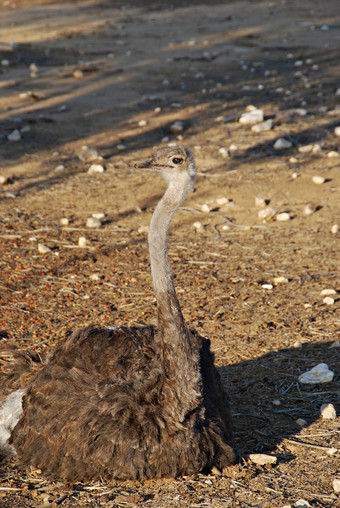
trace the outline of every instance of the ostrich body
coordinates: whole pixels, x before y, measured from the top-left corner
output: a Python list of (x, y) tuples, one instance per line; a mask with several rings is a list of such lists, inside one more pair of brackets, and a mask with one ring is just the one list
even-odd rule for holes
[(186, 327), (176, 294), (167, 254), (167, 234), (172, 217), (193, 187), (195, 179), (195, 167), (192, 153), (186, 148), (162, 148), (150, 159), (134, 167), (158, 171), (168, 183), (167, 190), (153, 213), (148, 235), (152, 276), (157, 304), (157, 326), (99, 328), (89, 327), (77, 331), (68, 339), (61, 341), (48, 361), (34, 375), (26, 389), (21, 416), (13, 430), (9, 441), (14, 447), (21, 465), (39, 467), (46, 476), (71, 481), (156, 478), (188, 475), (209, 469), (213, 466), (222, 468), (234, 462), (235, 457), (232, 445), (232, 428), (230, 411), (210, 349), (210, 342)]

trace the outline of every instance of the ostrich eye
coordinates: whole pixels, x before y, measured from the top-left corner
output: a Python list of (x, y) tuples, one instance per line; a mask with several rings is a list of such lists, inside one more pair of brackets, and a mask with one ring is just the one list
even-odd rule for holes
[(172, 160), (173, 163), (176, 164), (180, 164), (184, 161), (183, 160), (182, 158), (178, 158), (174, 157)]

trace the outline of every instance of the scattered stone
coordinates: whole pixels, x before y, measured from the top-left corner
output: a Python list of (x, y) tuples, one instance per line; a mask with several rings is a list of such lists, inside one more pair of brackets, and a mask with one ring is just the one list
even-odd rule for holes
[(232, 155), (236, 155), (238, 151), (238, 147), (237, 145), (233, 143), (233, 145), (232, 143), (229, 147), (229, 151)]
[(323, 299), (323, 303), (327, 305), (333, 305), (335, 301), (334, 298), (330, 297), (331, 296), (327, 296)]
[(97, 228), (101, 226), (101, 220), (94, 217), (89, 217), (91, 218), (88, 218), (86, 223), (86, 227), (91, 228)]
[(324, 183), (325, 182), (325, 178), (321, 176), (317, 175), (316, 175), (312, 177), (313, 184), (314, 183), (318, 185), (320, 185)]
[(196, 230), (200, 230), (205, 228), (204, 227), (202, 223), (200, 222), (196, 222), (194, 223), (193, 224), (193, 225)]
[(316, 210), (316, 205), (312, 203), (308, 203), (305, 207), (303, 213), (307, 216), (312, 215)]
[(10, 141), (17, 141), (21, 140), (21, 135), (19, 131), (20, 130), (14, 129), (7, 137), (7, 139)]
[(229, 151), (225, 148), (224, 149), (223, 147), (219, 149), (219, 154), (224, 158), (228, 158), (230, 154), (229, 155)]
[(312, 505), (307, 501), (303, 499), (301, 499), (297, 501), (294, 506), (296, 507), (294, 508), (312, 508)]
[(323, 419), (336, 419), (337, 416), (335, 408), (333, 404), (329, 403), (327, 404), (323, 404), (320, 409), (320, 413)]
[(335, 455), (338, 451), (338, 449), (334, 447), (331, 447), (327, 449), (326, 453), (332, 456), (333, 455)]
[(338, 88), (335, 93), (335, 96), (340, 96), (340, 88)]
[(90, 278), (90, 280), (96, 281), (100, 281), (102, 277), (97, 273), (92, 273), (94, 274), (91, 274), (89, 278)]
[(12, 182), (12, 178), (7, 176), (7, 177), (0, 175), (0, 185), (4, 185), (8, 184)]
[(271, 284), (262, 284), (262, 288), (268, 290), (269, 290), (273, 289), (273, 285)]
[(259, 133), (271, 130), (273, 125), (273, 121), (272, 119), (268, 119), (268, 120), (261, 122), (252, 126), (251, 130), (256, 133)]
[(149, 227), (148, 225), (143, 225), (138, 228), (138, 233), (148, 233)]
[(335, 493), (340, 493), (340, 479), (334, 479), (333, 482), (333, 488)]
[(104, 212), (95, 212), (97, 213), (93, 213), (92, 216), (93, 217), (96, 219), (102, 220), (103, 218), (104, 220), (105, 214)]
[(332, 343), (330, 347), (329, 345), (329, 348), (339, 348), (340, 346), (340, 341), (336, 341)]
[(272, 207), (266, 207), (265, 209), (259, 210), (258, 215), (259, 218), (264, 220), (267, 221), (273, 218), (277, 212), (277, 210)]
[(229, 199), (225, 197), (221, 197), (216, 199), (216, 203), (220, 206), (222, 206), (227, 204), (231, 201)]
[(141, 120), (138, 122), (138, 126), (141, 127), (143, 127), (147, 125), (147, 121), (145, 120)]
[(54, 170), (55, 171), (61, 171), (65, 169), (65, 166), (61, 164), (57, 166), (56, 166)]
[(321, 296), (325, 296), (336, 295), (337, 293), (337, 291), (333, 289), (327, 288), (325, 289), (323, 289), (320, 293)]
[(302, 348), (302, 344), (301, 341), (296, 341), (293, 343), (293, 347), (298, 349)]
[(307, 153), (312, 152), (313, 148), (313, 145), (311, 144), (307, 144), (309, 145), (306, 145), (298, 147), (298, 149), (299, 153)]
[(302, 108), (299, 108), (295, 110), (295, 113), (301, 116), (306, 116), (308, 113), (306, 109)]
[(263, 197), (257, 196), (255, 198), (255, 206), (259, 208), (263, 208), (268, 204), (269, 200), (264, 199)]
[(336, 136), (340, 136), (340, 126), (336, 126), (338, 127), (335, 127), (334, 132)]
[(300, 383), (307, 384), (314, 384), (331, 382), (334, 376), (334, 372), (328, 369), (328, 365), (324, 363), (320, 363), (310, 370), (300, 375), (298, 379)]
[(183, 122), (178, 120), (179, 121), (175, 121), (170, 127), (170, 131), (173, 133), (179, 133), (183, 131), (184, 129), (184, 124)]
[(274, 144), (273, 146), (275, 150), (277, 150), (288, 149), (292, 147), (292, 142), (284, 138), (278, 138)]
[(82, 79), (84, 76), (84, 72), (80, 69), (76, 69), (73, 73), (73, 77), (76, 79)]
[(38, 249), (39, 253), (44, 254), (51, 252), (51, 249), (48, 247), (40, 243), (38, 243)]
[(80, 237), (79, 237), (78, 241), (78, 245), (82, 248), (86, 247), (87, 243), (88, 243), (86, 237), (82, 236)]
[(296, 423), (301, 427), (303, 427), (307, 425), (307, 421), (301, 418), (300, 418), (296, 420)]
[(339, 230), (339, 228), (338, 224), (333, 224), (335, 225), (332, 225), (331, 229), (331, 233), (333, 234), (337, 234)]
[(121, 143), (117, 145), (117, 149), (120, 151), (122, 151), (126, 150), (126, 145), (122, 143)]
[(103, 159), (102, 158), (102, 157), (98, 155), (98, 154), (97, 150), (86, 145), (81, 146), (81, 151), (78, 155), (79, 159), (84, 162), (90, 162)]
[(289, 221), (291, 218), (289, 213), (287, 212), (283, 212), (276, 215), (276, 220), (279, 221)]
[(284, 284), (289, 282), (289, 281), (286, 277), (280, 276), (278, 277), (274, 277), (273, 281), (274, 285)]
[(201, 205), (201, 208), (202, 212), (208, 213), (212, 210), (211, 209), (208, 204), (205, 204)]
[(272, 404), (276, 406), (280, 406), (281, 405), (281, 401), (277, 399), (274, 399), (272, 402)]
[(339, 158), (340, 156), (339, 152), (333, 150), (333, 151), (328, 152), (327, 157), (330, 158)]
[(104, 168), (101, 164), (92, 164), (88, 170), (88, 174), (104, 173), (105, 169)]
[(68, 226), (69, 224), (69, 219), (67, 218), (61, 218), (60, 220), (60, 224), (63, 226)]
[(249, 459), (254, 463), (258, 465), (262, 465), (275, 464), (277, 463), (277, 457), (265, 454), (261, 454), (260, 453), (256, 454), (251, 454), (249, 455)]
[(289, 162), (293, 164), (294, 164), (298, 163), (298, 159), (295, 157), (290, 157)]
[(244, 125), (252, 125), (257, 124), (263, 122), (264, 116), (263, 110), (259, 109), (254, 109), (252, 110), (247, 112), (240, 115), (239, 122)]

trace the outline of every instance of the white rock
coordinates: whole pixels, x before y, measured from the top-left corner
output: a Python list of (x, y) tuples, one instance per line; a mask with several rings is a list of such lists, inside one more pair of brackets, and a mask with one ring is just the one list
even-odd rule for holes
[[(292, 179), (294, 179), (294, 180), (298, 178), (299, 174), (298, 172), (293, 172), (291, 175)], [(290, 161), (291, 163), (291, 160)]]
[(279, 150), (291, 148), (292, 146), (292, 142), (289, 141), (284, 138), (278, 138), (274, 144), (273, 146), (275, 150)]
[(101, 220), (104, 219), (105, 215), (105, 213), (101, 212), (96, 212), (98, 213), (93, 213), (92, 216), (93, 218)]
[(298, 151), (301, 153), (307, 153), (312, 152), (313, 148), (313, 145), (311, 144), (307, 144), (309, 145), (306, 145), (298, 147)]
[(229, 230), (230, 228), (230, 226), (226, 224), (222, 226), (222, 229), (225, 230)]
[(122, 151), (126, 150), (126, 145), (125, 145), (122, 143), (121, 143), (117, 145), (117, 149), (120, 151)]
[(298, 159), (295, 157), (290, 157), (289, 162), (293, 164), (298, 163)]
[(331, 382), (334, 376), (334, 372), (328, 369), (328, 365), (324, 363), (320, 363), (310, 370), (300, 375), (298, 379), (300, 383), (307, 384), (314, 384)]
[(78, 241), (78, 245), (82, 248), (86, 247), (87, 243), (87, 241), (86, 237), (82, 236), (80, 237), (79, 237)]
[(340, 479), (334, 479), (333, 482), (333, 488), (335, 493), (340, 493)]
[(334, 298), (330, 297), (331, 296), (327, 296), (323, 299), (323, 303), (327, 305), (333, 305), (335, 301)]
[(266, 206), (266, 202), (268, 202), (269, 201), (260, 196), (256, 196), (255, 199), (255, 206), (259, 208), (264, 208)]
[(56, 166), (54, 170), (55, 171), (61, 171), (65, 169), (65, 166), (61, 164), (57, 166)]
[(340, 126), (336, 126), (338, 127), (335, 127), (334, 132), (336, 136), (340, 136)]
[(327, 157), (330, 158), (339, 158), (340, 156), (339, 152), (333, 150), (333, 151), (328, 152)]
[(340, 88), (338, 88), (335, 93), (335, 96), (340, 96)]
[(10, 141), (17, 141), (21, 140), (21, 135), (19, 131), (20, 130), (14, 129), (7, 137), (7, 139)]
[(255, 110), (248, 111), (245, 113), (241, 114), (240, 119), (239, 117), (239, 122), (244, 125), (252, 125), (263, 122), (264, 115), (263, 110), (259, 109), (253, 109)]
[(197, 221), (198, 222), (193, 223), (194, 228), (197, 230), (203, 229), (204, 227), (202, 223)]
[(229, 203), (229, 199), (225, 197), (221, 197), (216, 199), (216, 203), (221, 206), (225, 205)]
[(265, 289), (269, 290), (273, 289), (273, 285), (271, 284), (262, 284), (262, 288)]
[(205, 204), (201, 205), (201, 208), (202, 212), (208, 213), (212, 210), (211, 209), (208, 204)]
[(101, 226), (101, 221), (98, 219), (93, 217), (89, 217), (91, 218), (88, 218), (86, 223), (86, 227), (91, 228), (97, 228)]
[(38, 249), (39, 253), (44, 254), (49, 253), (47, 252), (51, 252), (51, 249), (48, 247), (40, 243), (38, 243)]
[(104, 173), (105, 169), (104, 168), (101, 164), (92, 164), (88, 170), (88, 174)]
[(273, 405), (275, 406), (279, 406), (281, 405), (281, 401), (277, 399), (274, 399), (272, 402)]
[(68, 226), (69, 224), (69, 219), (67, 218), (61, 218), (60, 220), (60, 224), (64, 226)]
[(35, 63), (31, 63), (33, 64), (30, 64), (29, 68), (30, 72), (34, 74), (38, 74), (39, 72), (39, 70), (36, 64)]
[(306, 205), (303, 212), (306, 216), (312, 215), (316, 210), (316, 206), (312, 203), (310, 203)]
[(337, 234), (339, 230), (339, 228), (338, 224), (333, 224), (335, 225), (332, 225), (331, 229), (331, 233), (333, 234)]
[(327, 449), (326, 453), (332, 456), (333, 455), (335, 455), (338, 451), (338, 449), (334, 447), (331, 447)]
[(325, 182), (325, 178), (321, 176), (317, 175), (316, 175), (312, 177), (313, 184), (314, 183), (318, 185), (320, 185), (324, 183)]
[(300, 418), (296, 420), (296, 422), (299, 426), (303, 427), (307, 424), (306, 420), (305, 420), (301, 418)]
[(30, 126), (26, 125), (27, 126), (22, 127), (20, 130), (21, 133), (25, 133), (30, 131), (31, 130)]
[(323, 404), (320, 409), (320, 413), (323, 419), (336, 419), (337, 416), (335, 408), (333, 404), (327, 403), (329, 404)]
[(268, 119), (268, 120), (261, 122), (252, 126), (251, 130), (256, 133), (259, 133), (271, 130), (273, 125), (273, 121), (272, 119)]
[(227, 158), (229, 157), (229, 153), (227, 149), (223, 147), (219, 149), (219, 153), (223, 158)]
[(277, 457), (265, 454), (261, 454), (259, 453), (257, 454), (251, 454), (249, 455), (249, 459), (254, 463), (258, 465), (276, 464), (277, 462)]
[(259, 211), (258, 214), (259, 219), (268, 220), (274, 217), (277, 211), (277, 210), (271, 207), (267, 207)]
[(315, 154), (320, 153), (321, 151), (321, 145), (317, 143), (315, 144), (313, 144), (312, 153)]
[(330, 347), (329, 345), (330, 348), (339, 348), (340, 346), (340, 341), (336, 341), (332, 343)]
[(79, 159), (85, 162), (89, 162), (97, 160), (102, 158), (98, 155), (98, 154), (97, 150), (86, 145), (81, 146), (81, 151), (78, 155)]
[(179, 133), (183, 131), (184, 129), (184, 123), (181, 121), (175, 121), (170, 127), (170, 131), (173, 133)]
[(289, 281), (286, 277), (280, 276), (278, 277), (274, 277), (273, 281), (275, 285), (288, 283)]
[(232, 143), (229, 147), (229, 150), (232, 154), (237, 152), (238, 151), (238, 147), (237, 145), (233, 143), (233, 145)]
[(147, 125), (147, 121), (145, 120), (141, 120), (138, 122), (138, 126), (143, 127)]
[(101, 280), (101, 276), (97, 273), (93, 273), (95, 274), (91, 274), (89, 278), (91, 278), (89, 279), (95, 281), (99, 281)]
[(321, 296), (325, 296), (336, 295), (337, 293), (337, 291), (333, 289), (327, 288), (325, 289), (323, 289), (320, 293)]
[(294, 506), (296, 508), (311, 508), (312, 506), (307, 500), (301, 499), (297, 501)]
[(299, 108), (295, 110), (296, 113), (301, 116), (306, 116), (308, 113), (306, 109), (302, 108)]
[(287, 212), (283, 212), (276, 215), (276, 220), (279, 221), (289, 221), (291, 218), (289, 213)]
[(139, 225), (138, 232), (139, 233), (148, 233), (149, 226), (147, 225), (141, 225), (140, 227)]
[(302, 343), (300, 341), (296, 341), (293, 343), (293, 347), (298, 349), (302, 348)]

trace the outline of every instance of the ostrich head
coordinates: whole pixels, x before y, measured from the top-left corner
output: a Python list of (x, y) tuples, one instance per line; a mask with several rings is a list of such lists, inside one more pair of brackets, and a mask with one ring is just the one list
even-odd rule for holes
[(164, 147), (159, 149), (146, 161), (134, 164), (136, 168), (146, 169), (159, 172), (169, 185), (174, 184), (179, 185), (186, 188), (188, 192), (192, 190), (195, 182), (196, 175), (196, 171), (193, 154), (187, 147), (174, 146), (172, 147)]

